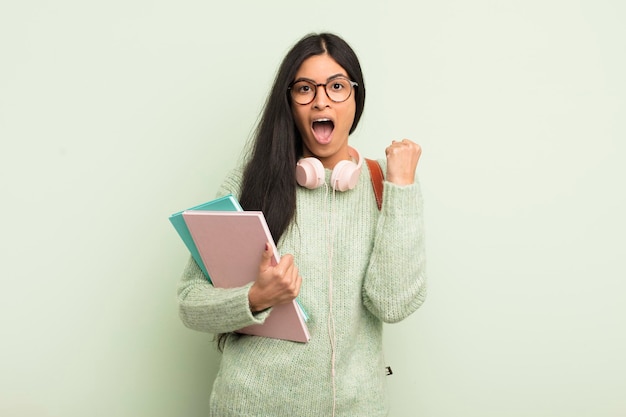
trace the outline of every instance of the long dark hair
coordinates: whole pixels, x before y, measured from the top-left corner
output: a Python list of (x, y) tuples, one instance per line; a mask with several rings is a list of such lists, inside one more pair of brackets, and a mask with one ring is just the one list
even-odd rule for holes
[(259, 210), (263, 212), (274, 240), (278, 241), (294, 217), (296, 206), (296, 191), (295, 166), (303, 151), (301, 136), (294, 122), (288, 88), (303, 61), (312, 56), (327, 54), (345, 69), (349, 78), (359, 84), (354, 91), (356, 103), (355, 119), (349, 133), (355, 130), (362, 114), (365, 100), (365, 87), (362, 72), (358, 58), (350, 46), (339, 36), (330, 33), (308, 34), (295, 44), (286, 55), (279, 68), (254, 135), (251, 153), (244, 171), (240, 202), (244, 210)]

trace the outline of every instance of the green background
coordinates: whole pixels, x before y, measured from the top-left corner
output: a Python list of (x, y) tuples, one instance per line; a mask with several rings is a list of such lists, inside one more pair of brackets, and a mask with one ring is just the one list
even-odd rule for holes
[(310, 31), (337, 31), (356, 49), (363, 67), (368, 96), (362, 122), (350, 141), (367, 157), (381, 157), (392, 139), (410, 138), (424, 146), (419, 169), (426, 205), (429, 296), (423, 308), (402, 323), (386, 326), (385, 355), (395, 374), (388, 379), (393, 417), (548, 417), (626, 416), (626, 333), (625, 200), (626, 2), (603, 0), (312, 2), (274, 1), (37, 1), (4, 1), (0, 6), (0, 177), (1, 184), (0, 275), (0, 416), (186, 417), (207, 415), (209, 391), (220, 359), (211, 336), (185, 329), (178, 318), (175, 288), (188, 254), (169, 222), (168, 215), (210, 199), (249, 138), (282, 56), (296, 40)]

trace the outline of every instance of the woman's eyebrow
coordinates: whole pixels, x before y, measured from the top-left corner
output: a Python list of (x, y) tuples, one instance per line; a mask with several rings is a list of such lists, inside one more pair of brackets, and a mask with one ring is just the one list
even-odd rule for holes
[[(328, 77), (326, 80), (326, 82), (330, 81), (336, 78), (348, 78), (346, 74), (341, 73), (337, 73)], [(293, 81), (295, 82), (304, 81), (312, 82), (310, 83), (314, 84), (318, 84), (315, 80), (305, 77), (300, 77)]]
[(313, 80), (309, 78), (304, 77), (300, 77), (296, 79), (292, 82), (294, 83), (302, 81), (305, 81), (309, 82), (313, 84), (317, 84), (316, 81)]
[(347, 75), (346, 75), (342, 73), (337, 73), (339, 74), (335, 74), (327, 78), (327, 81), (329, 81), (331, 80), (339, 77), (348, 78)]

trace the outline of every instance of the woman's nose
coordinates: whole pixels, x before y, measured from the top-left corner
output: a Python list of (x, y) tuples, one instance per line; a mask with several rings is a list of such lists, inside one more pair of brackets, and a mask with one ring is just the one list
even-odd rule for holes
[(325, 85), (318, 85), (316, 86), (317, 90), (313, 102), (314, 107), (321, 109), (322, 108), (328, 107), (330, 103), (330, 100), (326, 92)]

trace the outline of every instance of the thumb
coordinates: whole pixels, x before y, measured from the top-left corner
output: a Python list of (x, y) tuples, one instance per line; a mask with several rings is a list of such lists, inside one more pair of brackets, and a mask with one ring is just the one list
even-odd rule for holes
[(273, 253), (273, 249), (270, 244), (266, 242), (264, 251), (263, 251), (259, 268), (260, 268), (260, 271), (264, 271), (268, 269), (268, 268), (272, 266)]

